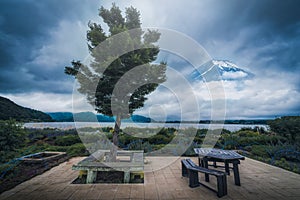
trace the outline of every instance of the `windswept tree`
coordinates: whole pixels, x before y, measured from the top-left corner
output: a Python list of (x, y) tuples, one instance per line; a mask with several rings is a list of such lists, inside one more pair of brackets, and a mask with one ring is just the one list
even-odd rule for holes
[(158, 85), (166, 80), (166, 63), (162, 62), (158, 64), (153, 63), (157, 58), (159, 52), (159, 48), (156, 43), (160, 37), (160, 33), (152, 30), (145, 31), (141, 30), (140, 14), (138, 10), (132, 7), (126, 8), (125, 17), (123, 17), (120, 8), (113, 4), (109, 10), (102, 7), (99, 10), (99, 15), (108, 27), (108, 31), (105, 32), (102, 24), (88, 22), (89, 29), (87, 33), (88, 48), (93, 59), (89, 66), (83, 64), (79, 61), (73, 61), (71, 67), (65, 67), (65, 73), (74, 76), (77, 80), (80, 86), (77, 90), (86, 96), (89, 103), (93, 106), (97, 112), (110, 116), (116, 116), (115, 125), (113, 135), (113, 145), (118, 146), (118, 136), (121, 124), (121, 119), (130, 117), (135, 110), (144, 106), (144, 102), (147, 100), (146, 95), (154, 91)]

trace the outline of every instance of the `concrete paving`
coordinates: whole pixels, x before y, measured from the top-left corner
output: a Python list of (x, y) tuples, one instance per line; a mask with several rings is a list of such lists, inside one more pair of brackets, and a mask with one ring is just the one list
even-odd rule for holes
[[(172, 158), (172, 162), (167, 158), (162, 157), (148, 158), (149, 164), (145, 165), (145, 180), (144, 184), (84, 184), (80, 185), (71, 183), (78, 175), (78, 171), (73, 171), (71, 168), (73, 164), (79, 162), (84, 157), (77, 157), (61, 164), (42, 174), (31, 179), (0, 195), (0, 199), (26, 200), (69, 199), (137, 199), (206, 199), (218, 199), (215, 193), (202, 186), (195, 188), (189, 188), (188, 183), (188, 178), (181, 178), (181, 169), (180, 158), (176, 159)], [(300, 199), (300, 175), (275, 167), (247, 158), (241, 162), (240, 168), (241, 186), (235, 186), (232, 172), (228, 179), (228, 195), (219, 199), (252, 199), (258, 200), (263, 199), (286, 199), (293, 200)], [(215, 187), (216, 183), (215, 178), (211, 177), (209, 185)], [(151, 169), (159, 169), (160, 163), (164, 163), (168, 164), (164, 168), (154, 171)], [(204, 182), (204, 177), (202, 174), (199, 181)], [(195, 162), (197, 158), (192, 158)]]

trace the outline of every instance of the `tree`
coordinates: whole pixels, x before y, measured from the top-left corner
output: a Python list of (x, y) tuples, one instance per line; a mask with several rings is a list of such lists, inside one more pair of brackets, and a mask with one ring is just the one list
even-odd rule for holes
[(7, 121), (0, 120), (0, 162), (5, 162), (12, 154), (10, 153), (14, 152), (23, 145), (24, 145), (26, 135), (26, 131), (23, 129), (21, 125), (14, 120), (10, 119), (12, 120), (5, 120)]
[(271, 131), (275, 132), (281, 136), (285, 137), (286, 138), (292, 143), (300, 144), (300, 139), (299, 135), (300, 131), (300, 116), (283, 116), (283, 117), (268, 121), (268, 125), (270, 126)]
[(99, 113), (116, 117), (113, 135), (113, 145), (118, 146), (118, 136), (121, 124), (121, 119), (130, 117), (135, 110), (144, 106), (144, 102), (147, 100), (146, 95), (154, 91), (158, 85), (166, 80), (166, 63), (152, 64), (156, 60), (159, 52), (159, 48), (155, 43), (160, 39), (160, 32), (149, 30), (145, 32), (141, 29), (140, 14), (138, 10), (132, 7), (126, 8), (125, 17), (123, 17), (120, 9), (113, 3), (110, 10), (106, 9), (102, 6), (99, 10), (99, 15), (108, 27), (108, 34), (104, 31), (101, 24), (89, 22), (87, 34), (88, 47), (93, 60), (89, 67), (78, 61), (72, 61), (72, 67), (65, 67), (65, 73), (69, 75), (75, 76), (80, 85), (78, 91), (86, 96), (88, 101), (95, 109)]

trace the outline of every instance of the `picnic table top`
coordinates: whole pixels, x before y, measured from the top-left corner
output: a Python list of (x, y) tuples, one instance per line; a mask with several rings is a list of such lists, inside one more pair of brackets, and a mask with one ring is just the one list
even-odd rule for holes
[(83, 160), (76, 164), (74, 164), (72, 168), (75, 170), (83, 170), (87, 169), (100, 170), (104, 170), (107, 168), (112, 168), (122, 170), (120, 171), (124, 170), (139, 169), (139, 170), (143, 169), (143, 163), (144, 165), (143, 156), (143, 151), (118, 151), (117, 154), (117, 158), (119, 158), (117, 162), (109, 162), (104, 160), (105, 153), (109, 153), (109, 151), (105, 150), (99, 150)]
[(244, 160), (245, 158), (245, 157), (237, 153), (236, 151), (232, 150), (227, 150), (212, 148), (194, 148), (194, 152), (199, 155), (197, 156), (204, 157), (213, 158), (217, 159), (226, 160)]

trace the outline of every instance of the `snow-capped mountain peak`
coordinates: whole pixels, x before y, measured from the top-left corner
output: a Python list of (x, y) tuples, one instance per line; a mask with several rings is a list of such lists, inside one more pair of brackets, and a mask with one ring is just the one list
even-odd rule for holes
[(222, 69), (224, 67), (237, 68), (239, 67), (235, 64), (229, 61), (225, 60), (212, 60), (212, 62), (213, 64), (218, 66), (218, 67)]
[(251, 78), (254, 76), (252, 73), (245, 70), (241, 68), (232, 62), (231, 61), (223, 60), (212, 60), (202, 65), (191, 73), (191, 78), (195, 80), (201, 80), (205, 79), (205, 81), (209, 81), (224, 80), (230, 81), (239, 80), (243, 80)]

